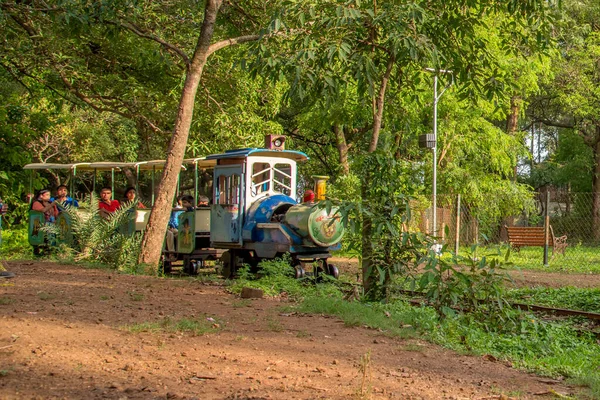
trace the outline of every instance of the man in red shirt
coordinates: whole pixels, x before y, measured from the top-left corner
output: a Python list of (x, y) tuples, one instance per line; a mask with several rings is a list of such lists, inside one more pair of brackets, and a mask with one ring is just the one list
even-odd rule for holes
[(303, 203), (313, 203), (315, 200), (315, 193), (311, 190), (309, 189), (305, 191), (303, 198)]
[(112, 200), (112, 189), (108, 187), (103, 187), (100, 192), (99, 211), (99, 215), (104, 218), (107, 218), (121, 206), (118, 200)]

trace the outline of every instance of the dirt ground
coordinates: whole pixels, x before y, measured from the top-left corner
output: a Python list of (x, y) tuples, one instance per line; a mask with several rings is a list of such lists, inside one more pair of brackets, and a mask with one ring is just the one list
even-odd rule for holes
[[(280, 299), (243, 300), (227, 292), (225, 287), (196, 280), (123, 275), (108, 270), (88, 269), (78, 266), (23, 261), (6, 263), (16, 278), (0, 280), (0, 399), (194, 399), (505, 399), (510, 398), (541, 399), (577, 393), (579, 389), (559, 382), (518, 371), (492, 358), (461, 355), (417, 339), (393, 339), (375, 330), (346, 326), (336, 318), (295, 314), (281, 310), (288, 302)], [(214, 321), (218, 330), (201, 336), (160, 332), (131, 333), (124, 327), (136, 324), (158, 322), (165, 319), (178, 320), (185, 318)], [(370, 362), (360, 361), (369, 353)]]

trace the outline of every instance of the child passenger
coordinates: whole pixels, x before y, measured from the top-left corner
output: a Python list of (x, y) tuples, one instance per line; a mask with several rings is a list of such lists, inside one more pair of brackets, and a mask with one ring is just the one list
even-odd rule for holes
[(112, 189), (109, 187), (103, 187), (100, 192), (100, 200), (98, 205), (99, 211), (100, 216), (106, 219), (113, 213), (120, 208), (120, 202), (117, 200), (112, 200)]
[(172, 212), (168, 225), (167, 235), (166, 242), (167, 251), (172, 252), (176, 252), (175, 243), (175, 238), (178, 234), (179, 222), (178, 216), (182, 213), (188, 211), (194, 211), (194, 200), (193, 196), (189, 195), (184, 195), (180, 197), (181, 204), (181, 208), (177, 208), (177, 210)]
[(50, 190), (46, 189), (41, 189), (38, 193), (31, 204), (30, 209), (31, 210), (43, 212), (46, 222), (54, 222), (59, 212), (56, 203), (52, 202), (50, 195)]
[(49, 201), (56, 202), (59, 211), (63, 211), (68, 207), (79, 207), (78, 201), (69, 196), (68, 195), (68, 189), (66, 185), (59, 185), (56, 190), (56, 196)]
[(198, 198), (198, 202), (197, 207), (205, 207), (209, 206), (209, 199), (208, 197), (203, 195), (199, 195)]
[(135, 208), (140, 209), (145, 209), (146, 207), (142, 202), (138, 200), (137, 196), (137, 192), (135, 188), (133, 187), (128, 187), (125, 192), (125, 198), (124, 203), (135, 204)]

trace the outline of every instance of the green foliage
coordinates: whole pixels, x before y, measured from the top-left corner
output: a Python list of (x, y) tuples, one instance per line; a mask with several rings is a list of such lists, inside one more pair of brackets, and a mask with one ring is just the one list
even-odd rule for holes
[[(477, 246), (473, 246), (470, 253), (466, 256), (454, 255), (437, 257), (432, 250), (424, 267), (424, 271), (419, 280), (417, 285), (421, 291), (424, 291), (428, 301), (441, 316), (455, 315), (455, 308), (471, 313), (474, 318), (478, 318), (485, 322), (486, 328), (492, 330), (504, 329), (508, 324), (514, 323), (513, 314), (504, 297), (504, 284), (510, 279), (507, 273), (502, 271), (507, 263), (499, 260), (500, 253), (486, 255), (478, 259), (476, 255)], [(509, 251), (504, 258), (508, 261)], [(442, 253), (447, 250), (442, 247)]]
[(238, 271), (238, 277), (233, 283), (230, 290), (235, 293), (240, 293), (243, 287), (247, 287), (261, 289), (267, 296), (276, 296), (283, 295), (293, 299), (302, 299), (308, 296), (322, 295), (327, 297), (338, 298), (342, 297), (342, 292), (335, 281), (324, 277), (326, 283), (321, 283), (317, 282), (311, 277), (300, 279), (295, 279), (295, 272), (292, 266), (289, 256), (285, 256), (279, 259), (261, 261), (258, 266), (258, 272), (254, 274), (250, 272), (250, 267), (248, 266)]
[(507, 298), (513, 301), (539, 305), (591, 312), (600, 313), (600, 289), (596, 288), (578, 288), (569, 286), (560, 288), (551, 288), (541, 287), (514, 289), (507, 292)]
[[(357, 188), (353, 180), (348, 180), (349, 185), (336, 189), (340, 192), (345, 190), (354, 195), (339, 203), (339, 210), (342, 221), (347, 227), (349, 234), (348, 250), (360, 250), (363, 258), (363, 280), (372, 278), (374, 285), (366, 289), (368, 297), (375, 299), (387, 296), (389, 282), (393, 274), (407, 274), (426, 254), (431, 239), (416, 231), (411, 208), (411, 200), (407, 193), (415, 193), (419, 187), (419, 176), (410, 163), (390, 157), (388, 152), (384, 149), (358, 159), (355, 164), (362, 179), (361, 185)], [(321, 206), (331, 207), (333, 202), (329, 201)], [(355, 194), (360, 189), (360, 195)]]
[[(415, 331), (417, 319), (423, 317), (417, 308), (406, 307), (400, 311), (399, 307), (393, 311), (389, 311), (391, 306), (378, 303), (370, 303), (348, 302), (338, 298), (318, 297), (311, 296), (304, 299), (295, 309), (301, 312), (320, 314), (336, 315), (341, 318), (344, 323), (349, 326), (361, 326), (376, 329), (380, 329), (391, 335), (403, 338), (414, 336), (416, 333)], [(430, 313), (429, 318), (435, 319), (435, 313)], [(433, 319), (429, 322), (433, 324)]]
[[(130, 273), (142, 272), (137, 263), (138, 254), (140, 250), (141, 234), (127, 235), (125, 230), (136, 204), (124, 204), (107, 218), (100, 217), (97, 206), (98, 200), (93, 192), (88, 201), (81, 202), (79, 208), (68, 207), (65, 212), (69, 213), (74, 240), (69, 246), (73, 252), (75, 261), (85, 261), (108, 265), (115, 269)], [(47, 232), (56, 235), (60, 238), (61, 233), (58, 227), (48, 223), (44, 228)]]
[[(600, 53), (600, 30), (597, 24), (597, 20), (600, 10), (596, 2), (564, 1), (563, 13), (556, 22), (555, 35), (557, 39), (557, 56), (552, 58), (552, 74), (544, 79), (542, 90), (533, 100), (529, 112), (533, 121), (541, 121), (548, 126), (539, 126), (536, 134), (544, 137), (544, 148), (537, 151), (547, 155), (540, 165), (536, 165), (531, 175), (532, 184), (538, 187), (547, 184), (566, 186), (575, 191), (589, 191), (598, 192), (598, 188), (592, 187), (593, 172), (598, 160), (594, 160), (592, 152), (597, 145), (599, 137), (598, 125), (600, 100), (599, 67), (597, 60)], [(599, 227), (593, 227), (596, 233)]]
[(5, 259), (22, 259), (31, 257), (31, 247), (28, 241), (28, 233), (27, 228), (21, 228), (3, 229), (1, 233), (2, 235), (2, 241), (0, 251), (0, 258)]
[[(597, 246), (587, 246), (576, 244), (567, 248), (565, 257), (560, 254), (552, 257), (551, 252), (551, 248), (547, 267), (543, 262), (543, 247), (522, 247), (519, 252), (513, 251), (510, 255), (509, 260), (512, 265), (506, 267), (512, 269), (535, 270), (551, 272), (594, 274), (600, 273), (600, 257)], [(497, 251), (497, 246), (481, 246), (478, 251), (486, 253)], [(508, 251), (508, 246), (504, 245), (499, 247), (502, 252)], [(470, 250), (462, 247), (458, 253), (464, 253)]]
[(467, 314), (448, 318), (440, 321), (434, 309), (429, 307), (414, 307), (402, 301), (395, 301), (387, 304), (375, 303), (349, 303), (339, 299), (308, 297), (295, 309), (302, 312), (335, 315), (351, 326), (363, 326), (381, 330), (386, 334), (403, 338), (417, 335), (454, 350), (481, 355), (490, 355), (498, 359), (510, 361), (515, 367), (556, 378), (566, 377), (591, 387), (592, 393), (596, 396), (600, 395), (600, 347), (591, 335), (578, 333), (567, 325), (544, 322), (530, 315), (514, 311), (513, 319), (519, 323), (507, 325), (504, 329), (491, 330), (479, 319)]
[(561, 376), (575, 378), (591, 386), (596, 394), (600, 393), (598, 374), (600, 348), (591, 335), (581, 335), (568, 326), (540, 321), (523, 313), (518, 329), (503, 333), (499, 332), (491, 332), (479, 323), (469, 318), (455, 319), (450, 320), (439, 330), (432, 335), (433, 340), (445, 344), (456, 350), (469, 350), (479, 354), (489, 354), (501, 359), (508, 359), (517, 367), (523, 368), (557, 378)]
[[(498, 86), (502, 84), (497, 73), (496, 55), (488, 50), (489, 42), (486, 36), (475, 34), (480, 29), (485, 30), (488, 26), (482, 14), (498, 22), (498, 32), (502, 33), (499, 43), (505, 54), (520, 53), (525, 46), (542, 48), (547, 44), (550, 14), (554, 2), (534, 1), (530, 2), (512, 1), (503, 2), (475, 1), (464, 7), (461, 1), (439, 2), (427, 2), (421, 1), (372, 3), (359, 1), (306, 1), (290, 0), (285, 2), (270, 24), (268, 31), (287, 34), (271, 36), (274, 46), (268, 47), (262, 43), (255, 45), (259, 62), (254, 66), (257, 74), (279, 78), (282, 73), (286, 74), (293, 90), (301, 98), (312, 92), (333, 100), (349, 83), (356, 82), (357, 92), (370, 98), (377, 92), (380, 80), (390, 60), (399, 67), (398, 75), (404, 78), (403, 84), (418, 83), (421, 68), (428, 67), (452, 69), (460, 82), (465, 86), (465, 94), (472, 94), (473, 89), (485, 93), (491, 98), (497, 95)], [(461, 40), (448, 40), (447, 32), (452, 32)]]

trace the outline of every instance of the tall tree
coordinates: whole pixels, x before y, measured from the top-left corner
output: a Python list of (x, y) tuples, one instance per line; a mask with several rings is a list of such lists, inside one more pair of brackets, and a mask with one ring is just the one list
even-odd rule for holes
[(554, 78), (547, 81), (544, 95), (538, 96), (529, 109), (530, 118), (535, 123), (542, 123), (550, 126), (573, 130), (591, 151), (593, 167), (590, 178), (593, 195), (591, 211), (593, 237), (595, 241), (600, 240), (600, 63), (600, 26), (598, 22), (600, 7), (592, 2), (566, 1), (565, 12), (557, 33), (561, 56), (553, 60)]
[[(154, 268), (159, 260), (169, 212), (175, 192), (177, 178), (185, 152), (194, 110), (196, 95), (208, 57), (215, 52), (234, 45), (259, 39), (259, 34), (245, 34), (249, 29), (258, 32), (265, 15), (265, 4), (258, 1), (246, 1), (243, 8), (237, 1), (226, 1), (218, 40), (212, 43), (218, 16), (224, 0), (206, 0), (201, 6), (195, 1), (152, 2), (132, 2), (128, 0), (111, 0), (103, 2), (87, 3), (83, 2), (7, 1), (0, 3), (0, 18), (4, 22), (1, 29), (7, 39), (1, 45), (0, 66), (25, 85), (27, 80), (43, 85), (65, 99), (79, 105), (85, 105), (99, 112), (111, 112), (135, 121), (144, 141), (163, 148), (168, 138), (166, 164), (154, 208), (144, 238), (140, 261)], [(174, 102), (180, 89), (178, 107)]]
[[(285, 31), (285, 36), (274, 37), (272, 46), (256, 46), (258, 62), (255, 66), (256, 73), (279, 78), (284, 73), (294, 93), (302, 99), (308, 93), (318, 93), (327, 99), (335, 99), (341, 93), (355, 86), (357, 97), (370, 106), (372, 123), (369, 138), (361, 150), (372, 154), (377, 148), (381, 134), (387, 93), (390, 87), (410, 87), (421, 78), (423, 68), (451, 69), (461, 87), (461, 94), (466, 97), (482, 92), (493, 99), (502, 92), (495, 79), (498, 62), (497, 55), (488, 50), (487, 38), (477, 32), (485, 29), (485, 16), (501, 15), (500, 21), (500, 41), (508, 52), (521, 52), (532, 39), (532, 29), (513, 29), (518, 25), (525, 27), (536, 27), (537, 44), (543, 46), (548, 37), (548, 12), (555, 3), (544, 1), (521, 1), (453, 0), (441, 2), (417, 1), (386, 2), (346, 0), (289, 0), (271, 24), (272, 31)], [(371, 221), (365, 213), (363, 217), (362, 248), (362, 268), (365, 290), (369, 291), (373, 281), (371, 276), (373, 252), (370, 240), (372, 229)], [(365, 179), (362, 194), (366, 196), (369, 181)]]

